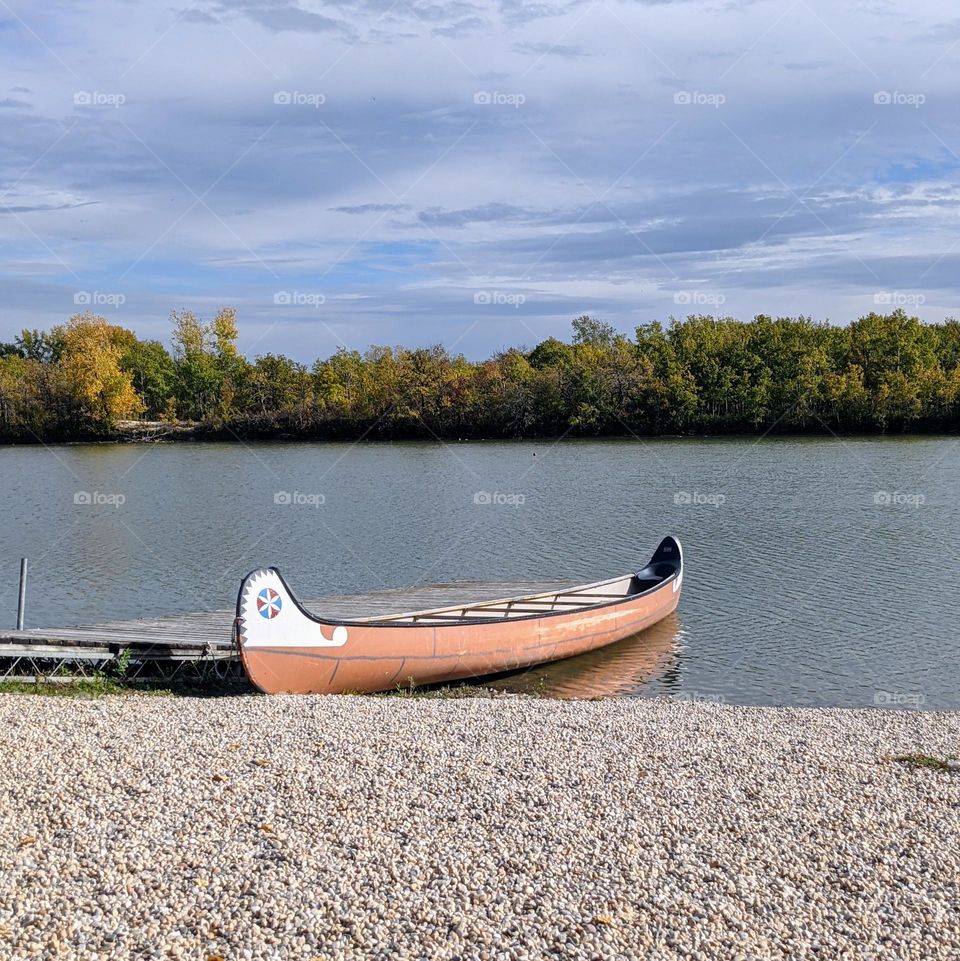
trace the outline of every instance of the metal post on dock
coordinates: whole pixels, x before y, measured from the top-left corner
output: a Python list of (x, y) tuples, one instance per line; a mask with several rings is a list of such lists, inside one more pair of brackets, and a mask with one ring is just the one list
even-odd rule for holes
[(24, 630), (25, 601), (26, 582), (28, 567), (28, 559), (24, 557), (20, 561), (20, 569), (19, 590), (17, 620), (17, 630)]

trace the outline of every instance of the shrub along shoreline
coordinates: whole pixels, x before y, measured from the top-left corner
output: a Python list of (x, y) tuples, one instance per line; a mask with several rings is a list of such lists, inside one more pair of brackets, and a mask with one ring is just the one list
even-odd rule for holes
[(575, 319), (570, 342), (550, 338), (532, 348), (512, 348), (475, 362), (442, 348), (369, 347), (365, 352), (342, 350), (309, 366), (272, 353), (249, 359), (238, 353), (235, 310), (224, 307), (209, 324), (187, 310), (172, 312), (172, 352), (158, 341), (140, 341), (133, 332), (87, 312), (48, 332), (24, 330), (11, 344), (0, 344), (0, 442), (292, 439), (316, 440), (467, 439), (616, 436), (666, 436), (915, 432), (951, 432), (960, 427), (960, 321), (927, 324), (901, 310), (862, 317), (845, 327), (799, 318), (759, 316), (748, 322), (702, 315), (641, 325), (631, 338), (586, 315)]

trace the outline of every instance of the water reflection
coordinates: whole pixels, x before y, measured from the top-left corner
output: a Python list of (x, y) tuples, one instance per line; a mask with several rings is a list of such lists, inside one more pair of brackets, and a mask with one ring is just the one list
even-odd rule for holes
[(679, 667), (684, 634), (681, 618), (674, 612), (658, 624), (605, 648), (486, 681), (485, 686), (512, 693), (537, 693), (550, 698), (588, 698), (634, 694), (655, 683), (664, 691), (679, 690)]

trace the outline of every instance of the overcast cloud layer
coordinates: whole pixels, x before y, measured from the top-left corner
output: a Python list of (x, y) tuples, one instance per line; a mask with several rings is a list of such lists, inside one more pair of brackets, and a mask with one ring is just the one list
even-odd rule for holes
[(626, 331), (645, 321), (694, 312), (807, 314), (844, 323), (870, 310), (902, 305), (932, 321), (959, 312), (960, 21), (943, 3), (870, 0), (839, 6), (824, 0), (477, 2), (202, 0), (192, 3), (0, 1), (0, 339), (8, 340), (23, 326), (49, 326), (88, 306), (143, 335), (167, 340), (170, 307), (192, 307), (208, 316), (223, 303), (238, 306), (244, 348), (252, 354), (282, 351), (304, 360), (368, 343), (445, 344), (473, 356), (567, 332), (570, 318), (589, 311)]

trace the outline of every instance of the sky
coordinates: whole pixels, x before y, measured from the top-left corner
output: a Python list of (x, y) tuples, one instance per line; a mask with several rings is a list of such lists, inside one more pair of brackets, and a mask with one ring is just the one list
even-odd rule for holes
[(283, 352), (303, 361), (371, 344), (444, 345), (471, 358), (569, 333), (570, 319), (587, 312), (630, 334), (638, 324), (696, 313), (802, 315), (838, 323), (899, 305), (931, 322), (959, 314), (960, 15), (941, 2), (781, 0), (601, 0), (468, 2), (249, 0), (0, 2), (0, 340), (10, 340), (22, 327), (50, 327), (87, 308), (146, 337), (168, 341), (170, 309), (189, 308), (208, 318), (225, 304), (237, 307), (242, 349), (249, 355)]

